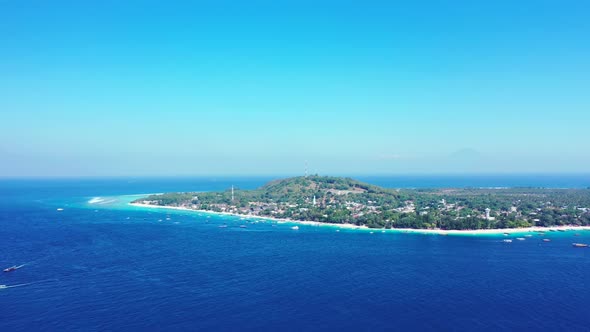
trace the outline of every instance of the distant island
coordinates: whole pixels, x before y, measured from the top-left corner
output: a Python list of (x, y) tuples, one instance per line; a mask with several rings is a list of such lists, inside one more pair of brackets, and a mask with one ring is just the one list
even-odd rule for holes
[(590, 226), (590, 189), (501, 188), (419, 189), (386, 189), (349, 178), (318, 176), (302, 176), (273, 181), (256, 190), (242, 190), (233, 187), (221, 192), (190, 192), (157, 194), (135, 200), (133, 205), (194, 210), (254, 217), (261, 217), (298, 222), (311, 222), (360, 227), (388, 229), (453, 230), (490, 230), (547, 227), (575, 227)]

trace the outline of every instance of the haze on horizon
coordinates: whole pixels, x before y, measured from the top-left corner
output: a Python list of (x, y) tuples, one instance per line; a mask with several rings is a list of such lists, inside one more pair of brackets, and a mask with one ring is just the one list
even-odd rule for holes
[(590, 75), (590, 4), (586, 1), (452, 1), (414, 1), (405, 3), (386, 1), (210, 1), (142, 1), (57, 1), (0, 1), (0, 177), (37, 176), (204, 175), (239, 174), (243, 175), (302, 174), (307, 160), (310, 172), (324, 174), (478, 173), (589, 173)]

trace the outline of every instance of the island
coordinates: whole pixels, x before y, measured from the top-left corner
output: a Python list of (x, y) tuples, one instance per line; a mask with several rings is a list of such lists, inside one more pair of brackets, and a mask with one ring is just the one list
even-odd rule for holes
[(453, 230), (477, 230), (530, 229), (553, 227), (560, 228), (588, 228), (590, 224), (590, 189), (508, 188), (456, 188), (434, 189), (388, 189), (347, 178), (312, 175), (276, 180), (254, 190), (242, 190), (233, 187), (217, 192), (190, 192), (155, 194), (135, 200), (131, 204), (141, 206), (194, 210), (280, 220), (384, 229)]

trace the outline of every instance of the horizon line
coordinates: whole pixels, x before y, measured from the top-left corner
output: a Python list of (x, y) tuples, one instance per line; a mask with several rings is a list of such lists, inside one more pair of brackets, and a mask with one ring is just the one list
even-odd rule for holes
[[(282, 173), (270, 174), (213, 174), (172, 174), (120, 175), (13, 175), (0, 175), (0, 180), (23, 179), (109, 179), (134, 178), (138, 179), (155, 178), (214, 178), (218, 177), (233, 178), (277, 178), (305, 176), (305, 174)], [(426, 177), (434, 177), (438, 176), (442, 177), (453, 176), (468, 177), (491, 176), (590, 176), (590, 171), (586, 172), (483, 172), (479, 173), (475, 172), (471, 173), (459, 172), (417, 172), (395, 173), (344, 173), (310, 174), (309, 176), (354, 177), (413, 177), (417, 176)]]

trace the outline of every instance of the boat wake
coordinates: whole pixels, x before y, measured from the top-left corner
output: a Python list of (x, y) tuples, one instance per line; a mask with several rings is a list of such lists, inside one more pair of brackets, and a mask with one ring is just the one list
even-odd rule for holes
[(20, 287), (32, 285), (36, 284), (49, 282), (53, 281), (57, 281), (57, 279), (49, 279), (45, 280), (35, 281), (34, 282), (11, 285), (8, 285), (0, 284), (0, 290), (2, 289), (6, 289)]
[(5, 289), (18, 287), (30, 285), (27, 283), (23, 284), (11, 285), (4, 285), (0, 284), (0, 289)]

